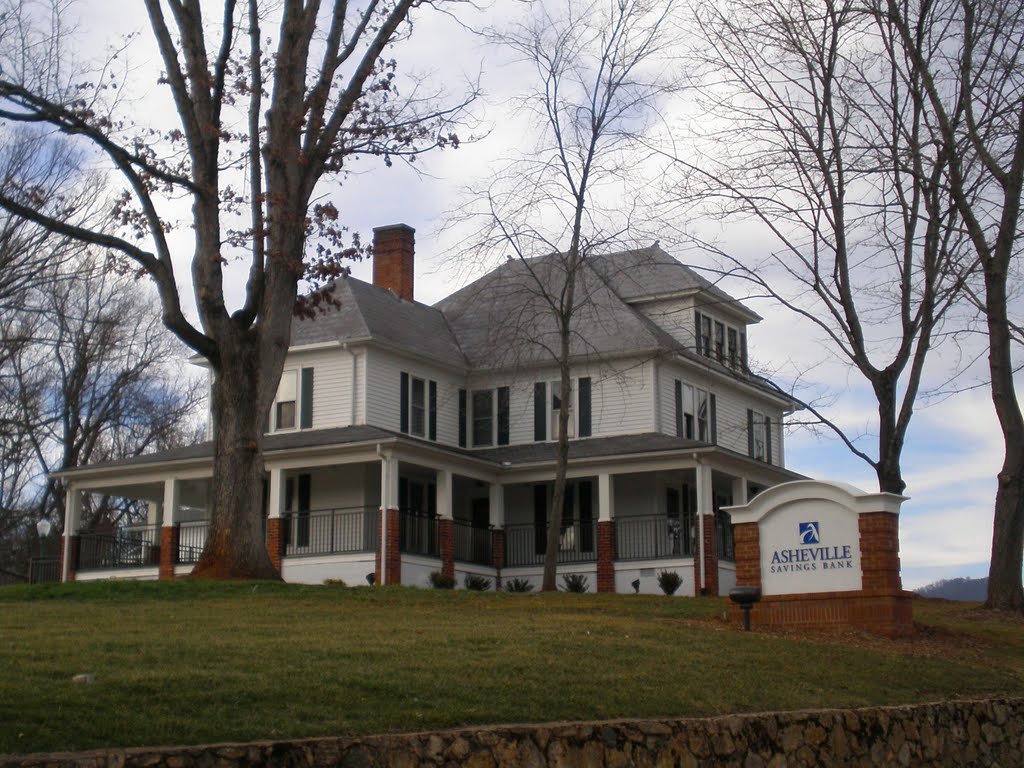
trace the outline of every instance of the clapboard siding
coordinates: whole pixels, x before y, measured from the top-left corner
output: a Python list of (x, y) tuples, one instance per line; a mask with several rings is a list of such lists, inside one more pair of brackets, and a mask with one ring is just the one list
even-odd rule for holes
[(695, 306), (693, 298), (685, 298), (635, 304), (634, 308), (649, 318), (679, 342), (691, 349), (695, 348), (694, 333), (694, 312)]
[(366, 356), (366, 423), (373, 426), (400, 431), (400, 376), (403, 371), (414, 377), (437, 381), (437, 437), (440, 444), (457, 445), (458, 411), (458, 393), (462, 379), (442, 368), (401, 357), (386, 350), (369, 349)]

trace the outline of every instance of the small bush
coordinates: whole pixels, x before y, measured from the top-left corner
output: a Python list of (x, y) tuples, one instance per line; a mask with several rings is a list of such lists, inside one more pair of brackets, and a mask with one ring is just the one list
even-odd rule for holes
[(440, 571), (434, 571), (430, 574), (429, 578), (431, 585), (436, 589), (454, 589), (455, 585), (455, 580), (453, 576), (446, 575)]
[(513, 578), (505, 583), (504, 587), (507, 592), (514, 593), (524, 593), (531, 592), (534, 588), (532, 584), (528, 579), (522, 578)]
[(672, 596), (678, 590), (682, 583), (682, 579), (679, 574), (673, 571), (663, 571), (658, 574), (657, 578), (659, 586), (665, 595)]
[(325, 586), (346, 587), (348, 586), (346, 582), (342, 579), (328, 578), (323, 581)]
[(464, 585), (466, 589), (474, 591), (486, 591), (490, 589), (491, 583), (490, 579), (479, 575), (467, 573), (464, 578)]
[(588, 591), (588, 580), (585, 574), (576, 574), (567, 574), (563, 575), (563, 583), (565, 591), (573, 593), (583, 593)]

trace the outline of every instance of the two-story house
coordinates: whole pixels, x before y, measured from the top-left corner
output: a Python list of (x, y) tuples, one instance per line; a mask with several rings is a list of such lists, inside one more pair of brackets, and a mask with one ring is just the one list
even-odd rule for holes
[[(583, 572), (597, 591), (658, 592), (656, 573), (675, 570), (684, 580), (680, 594), (725, 593), (735, 582), (730, 521), (720, 507), (743, 503), (763, 488), (798, 477), (784, 468), (783, 418), (793, 403), (747, 369), (748, 328), (760, 317), (657, 246), (591, 257), (578, 277), (569, 402), (561, 401), (553, 356), (556, 323), (536, 285), (559, 286), (558, 258), (510, 261), (431, 307), (413, 298), (414, 231), (403, 224), (375, 229), (374, 283), (343, 276), (334, 287), (339, 305), (310, 320), (297, 320), (277, 396), (268, 418), (265, 457), (266, 538), (271, 557), (287, 581), (318, 583), (327, 580), (428, 585), (431, 572), (484, 574), (496, 585), (515, 576), (539, 584), (551, 501), (559, 411), (569, 410), (570, 444), (567, 503), (561, 526), (560, 573)], [(61, 473), (69, 489), (65, 526), (65, 578), (166, 577), (189, 571), (203, 545), (212, 460), (211, 442), (125, 460), (76, 468)], [(148, 502), (149, 522), (112, 534), (77, 531), (83, 493), (115, 494)]]

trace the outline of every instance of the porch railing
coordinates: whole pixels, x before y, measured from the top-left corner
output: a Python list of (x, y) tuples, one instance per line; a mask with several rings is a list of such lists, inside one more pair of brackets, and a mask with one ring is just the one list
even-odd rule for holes
[(60, 559), (55, 557), (41, 557), (37, 558), (32, 558), (29, 562), (28, 582), (33, 584), (57, 582), (61, 581), (62, 571), (62, 563)]
[(354, 507), (290, 513), (284, 516), (285, 543), (285, 556), (307, 556), (332, 554), (371, 552), (376, 551), (379, 534), (380, 513), (376, 507)]
[(615, 532), (616, 560), (627, 560), (659, 559), (677, 557), (689, 557), (693, 555), (692, 541), (688, 530), (684, 530), (680, 520), (661, 515), (655, 516), (621, 517), (615, 519)]
[(400, 551), (404, 553), (431, 556), (437, 557), (439, 553), (437, 529), (437, 516), (426, 513), (400, 510)]
[(129, 568), (159, 565), (159, 557), (160, 528), (156, 525), (146, 525), (127, 528), (108, 533), (82, 533), (79, 537), (78, 555), (76, 570)]
[(458, 561), (490, 566), (493, 562), (492, 545), (492, 530), (488, 527), (475, 527), (466, 521), (454, 520), (454, 559)]
[[(540, 565), (544, 561), (546, 545), (546, 528), (528, 524), (506, 526), (506, 566)], [(597, 552), (596, 521), (574, 521), (561, 527), (558, 563), (592, 562), (596, 560)]]
[(178, 543), (177, 564), (192, 564), (197, 562), (205, 545), (209, 527), (209, 521), (181, 522), (178, 527)]

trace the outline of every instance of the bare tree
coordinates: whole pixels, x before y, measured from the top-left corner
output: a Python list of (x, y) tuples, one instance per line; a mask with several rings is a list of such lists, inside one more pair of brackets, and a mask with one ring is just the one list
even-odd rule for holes
[(997, 477), (993, 535), (986, 607), (1024, 612), (1022, 566), (1024, 559), (1024, 418), (1015, 388), (1013, 354), (1015, 334), (1020, 332), (1009, 316), (1012, 278), (1020, 276), (1021, 200), (1024, 183), (1024, 7), (995, 0), (877, 0), (869, 4), (879, 19), (897, 29), (902, 46), (908, 51), (925, 100), (933, 115), (931, 138), (949, 158), (943, 173), (970, 244), (980, 263), (983, 279), (981, 299), (988, 340), (988, 364), (992, 397), (1004, 441), (1004, 460)]
[[(193, 572), (195, 576), (279, 578), (263, 546), (260, 517), (264, 417), (273, 401), (287, 351), (298, 285), (311, 264), (320, 276), (329, 275), (346, 253), (337, 209), (327, 201), (312, 203), (325, 177), (345, 172), (356, 154), (408, 157), (423, 149), (458, 142), (448, 126), (459, 107), (439, 111), (414, 88), (400, 95), (395, 62), (384, 57), (389, 46), (411, 32), (410, 11), (430, 5), (416, 0), (372, 0), (362, 6), (342, 0), (247, 1), (145, 0), (149, 24), (163, 69), (160, 93), (146, 108), (157, 113), (170, 106), (178, 125), (142, 130), (127, 124), (117, 98), (134, 73), (105, 69), (92, 81), (64, 71), (57, 44), (65, 35), (40, 22), (23, 3), (4, 1), (6, 32), (0, 42), (0, 121), (41, 123), (72, 136), (107, 161), (124, 187), (114, 207), (119, 232), (75, 225), (7, 192), (0, 192), (0, 207), (51, 230), (120, 254), (153, 279), (159, 293), (165, 326), (211, 364), (214, 461), (211, 523), (205, 550)], [(194, 234), (190, 276), (200, 322), (187, 318), (169, 233), (183, 197), (191, 204), (190, 226)], [(225, 297), (225, 271), (233, 261), (249, 266), (243, 299), (234, 308)], [(65, 0), (52, 0), (49, 18), (60, 22)], [(316, 255), (307, 258), (306, 243), (319, 236)], [(436, 5), (450, 7), (457, 0), (437, 0)]]
[(457, 223), (473, 222), (477, 230), (465, 240), (474, 260), (482, 253), (515, 258), (521, 279), (515, 281), (520, 307), (516, 317), (501, 318), (507, 348), (531, 347), (527, 355), (548, 360), (558, 368), (559, 403), (554, 488), (547, 533), (542, 590), (555, 590), (568, 461), (572, 362), (586, 352), (577, 328), (582, 318), (600, 322), (592, 311), (595, 291), (608, 290), (598, 279), (586, 280), (588, 260), (621, 239), (631, 211), (622, 201), (637, 199), (630, 183), (636, 181), (643, 151), (641, 139), (657, 125), (659, 101), (678, 87), (667, 58), (671, 4), (643, 0), (599, 0), (585, 4), (575, 2), (549, 3), (533, 8), (530, 19), (490, 35), (492, 41), (510, 51), (535, 74), (528, 93), (515, 104), (532, 118), (539, 142), (528, 154), (511, 158), (484, 189), (469, 190), (472, 203), (454, 216)]
[(932, 140), (929, 112), (922, 102), (921, 83), (895, 28), (880, 17), (869, 17), (854, 0), (733, 0), (700, 4), (695, 15), (698, 40), (694, 83), (701, 95), (703, 122), (715, 127), (705, 138), (706, 154), (676, 156), (687, 190), (705, 210), (758, 223), (777, 243), (765, 257), (743, 258), (704, 242), (722, 257), (724, 271), (740, 276), (821, 330), (830, 350), (853, 366), (871, 387), (877, 403), (877, 449), (872, 453), (815, 407), (810, 409), (876, 472), (880, 490), (901, 493), (905, 487), (900, 461), (929, 351), (937, 341), (973, 265), (944, 177), (949, 158)]

